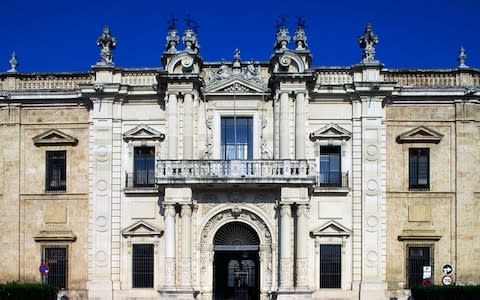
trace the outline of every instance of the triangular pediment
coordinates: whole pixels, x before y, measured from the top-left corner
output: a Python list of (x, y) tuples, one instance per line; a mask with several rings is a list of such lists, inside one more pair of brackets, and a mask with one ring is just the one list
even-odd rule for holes
[(402, 134), (397, 137), (397, 143), (439, 143), (444, 135), (441, 134), (432, 129), (423, 126), (419, 126), (406, 132)]
[(345, 227), (337, 222), (333, 220), (331, 220), (316, 229), (311, 231), (310, 234), (313, 237), (329, 236), (332, 237), (332, 236), (337, 237), (349, 237), (351, 234), (351, 230)]
[(128, 131), (123, 134), (124, 138), (124, 140), (128, 141), (129, 140), (163, 140), (165, 137), (165, 135), (154, 129), (144, 124), (142, 124)]
[(349, 140), (351, 137), (351, 132), (333, 123), (330, 123), (320, 128), (314, 132), (310, 134), (310, 138), (313, 140)]
[(34, 137), (33, 138), (34, 145), (38, 147), (38, 146), (63, 145), (75, 145), (79, 142), (78, 141), (77, 139), (59, 130), (55, 129), (50, 129), (43, 133)]
[(158, 229), (151, 225), (143, 221), (139, 221), (122, 230), (122, 234), (124, 237), (143, 236), (158, 236), (162, 235), (163, 231)]
[(246, 79), (241, 75), (235, 75), (223, 80), (214, 82), (214, 83), (206, 87), (206, 94), (227, 93), (231, 94), (235, 93), (239, 94), (258, 93), (265, 93), (269, 90), (264, 83), (259, 80), (252, 80)]

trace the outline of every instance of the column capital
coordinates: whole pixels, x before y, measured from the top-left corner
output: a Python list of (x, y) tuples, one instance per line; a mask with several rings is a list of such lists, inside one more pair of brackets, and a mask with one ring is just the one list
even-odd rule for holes
[(192, 210), (193, 212), (191, 205), (189, 204), (182, 204), (181, 207), (181, 214), (182, 218), (184, 216), (191, 217), (192, 215)]

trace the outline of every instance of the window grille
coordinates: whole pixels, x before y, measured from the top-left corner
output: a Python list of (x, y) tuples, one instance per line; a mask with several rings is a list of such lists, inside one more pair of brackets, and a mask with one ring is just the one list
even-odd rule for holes
[(46, 151), (46, 192), (66, 191), (66, 151)]
[(47, 283), (60, 289), (67, 289), (68, 259), (68, 250), (67, 246), (63, 245), (44, 245), (42, 253), (42, 263), (46, 263), (48, 265), (49, 269), (48, 275), (46, 277), (46, 281)]
[(409, 189), (416, 190), (429, 190), (429, 148), (409, 148)]
[(431, 280), (433, 281), (434, 268), (433, 249), (433, 245), (414, 244), (416, 245), (407, 245), (407, 265), (408, 287), (411, 288), (422, 284), (423, 279), (424, 267), (429, 265), (431, 268)]
[(153, 288), (154, 270), (154, 244), (133, 244), (132, 270), (132, 288)]
[(320, 246), (320, 288), (341, 288), (341, 245), (335, 245), (325, 244)]

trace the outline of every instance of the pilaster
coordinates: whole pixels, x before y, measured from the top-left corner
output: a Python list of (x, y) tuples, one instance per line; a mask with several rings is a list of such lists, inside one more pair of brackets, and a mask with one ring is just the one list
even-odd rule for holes
[(295, 102), (295, 159), (305, 159), (305, 138), (306, 140), (305, 131), (305, 106), (306, 108), (305, 101), (305, 93), (301, 92), (297, 92)]
[(177, 107), (178, 104), (177, 93), (168, 93), (167, 112), (167, 128), (168, 136), (167, 134), (168, 152), (168, 159), (177, 159), (178, 153), (178, 117), (177, 113), (178, 108)]

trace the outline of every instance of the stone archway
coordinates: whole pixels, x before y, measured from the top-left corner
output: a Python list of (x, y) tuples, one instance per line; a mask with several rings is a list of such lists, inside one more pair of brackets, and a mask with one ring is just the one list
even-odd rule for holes
[(267, 224), (259, 215), (247, 208), (240, 208), (238, 205), (233, 207), (224, 209), (219, 211), (208, 219), (203, 228), (200, 239), (200, 270), (202, 274), (200, 281), (202, 293), (210, 299), (213, 295), (213, 290), (214, 270), (213, 266), (215, 255), (215, 248), (214, 244), (217, 233), (222, 228), (230, 228), (224, 226), (230, 223), (243, 224), (258, 236), (258, 272), (259, 278), (258, 287), (260, 299), (266, 298), (267, 294), (272, 290), (272, 282), (274, 269), (272, 239), (272, 231)]

